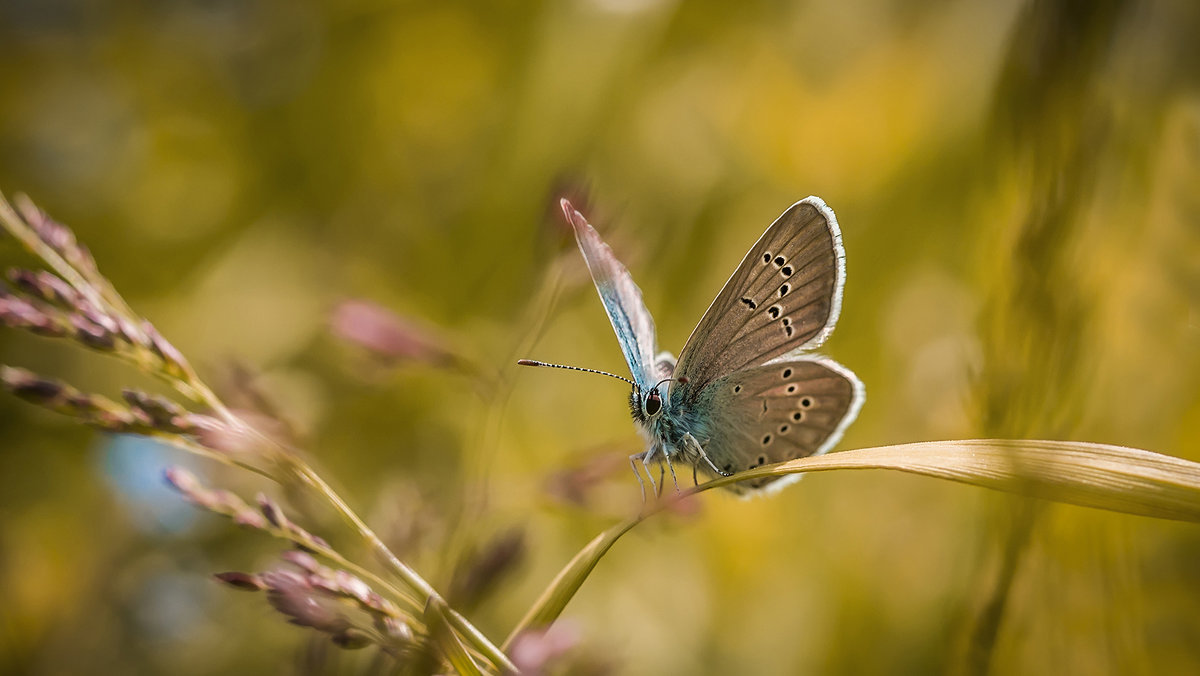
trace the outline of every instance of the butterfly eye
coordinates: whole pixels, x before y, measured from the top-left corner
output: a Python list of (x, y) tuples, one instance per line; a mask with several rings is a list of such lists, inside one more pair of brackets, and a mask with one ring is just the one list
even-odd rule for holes
[(656, 390), (647, 395), (644, 407), (646, 414), (652, 416), (657, 414), (661, 409), (661, 398), (657, 390)]

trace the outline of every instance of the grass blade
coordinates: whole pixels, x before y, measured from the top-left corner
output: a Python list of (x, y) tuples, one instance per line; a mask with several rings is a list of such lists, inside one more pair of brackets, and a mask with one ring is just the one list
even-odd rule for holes
[(1053, 501), (1149, 517), (1200, 523), (1200, 463), (1139, 449), (1085, 442), (1030, 440), (963, 440), (925, 442), (861, 449), (799, 459), (714, 480), (702, 486), (701, 490), (755, 477), (843, 469), (893, 469)]
[[(808, 472), (860, 469), (887, 469), (928, 476), (1047, 500), (1148, 517), (1200, 523), (1200, 463), (1139, 449), (1086, 442), (1031, 440), (978, 440), (921, 442), (853, 450), (794, 460), (712, 480), (698, 487), (680, 492), (679, 498), (743, 480)], [(522, 631), (552, 624), (600, 560), (621, 536), (645, 519), (669, 506), (676, 498), (665, 498), (649, 506), (641, 515), (604, 530), (584, 548), (559, 573), (504, 642), (505, 650)]]
[(584, 547), (558, 574), (506, 639), (501, 649), (506, 652), (516, 637), (526, 630), (548, 626), (555, 620), (578, 590), (599, 561), (618, 539), (650, 513), (646, 513), (636, 518), (622, 522), (603, 531)]
[(449, 608), (439, 599), (431, 599), (424, 614), (426, 622), (431, 634), (445, 657), (458, 675), (463, 676), (482, 676), (482, 672), (478, 666), (472, 659), (466, 648), (452, 629), (447, 619), (446, 614)]

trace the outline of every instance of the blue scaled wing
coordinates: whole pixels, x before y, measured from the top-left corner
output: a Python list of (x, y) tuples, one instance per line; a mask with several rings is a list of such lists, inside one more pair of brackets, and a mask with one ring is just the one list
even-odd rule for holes
[(660, 379), (655, 363), (656, 339), (654, 322), (644, 304), (640, 290), (633, 281), (628, 271), (616, 258), (609, 247), (579, 211), (575, 210), (567, 200), (562, 199), (560, 205), (567, 220), (572, 226), (579, 246), (634, 379), (640, 388), (649, 389)]

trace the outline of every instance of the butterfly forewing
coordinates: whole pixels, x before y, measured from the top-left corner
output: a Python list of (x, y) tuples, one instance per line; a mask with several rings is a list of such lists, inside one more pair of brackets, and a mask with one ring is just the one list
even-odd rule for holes
[[(706, 454), (716, 468), (726, 473), (740, 472), (760, 466), (821, 453), (837, 442), (846, 426), (855, 418), (863, 400), (863, 391), (860, 381), (850, 372), (830, 359), (810, 359), (779, 361), (743, 370), (714, 381), (707, 387), (701, 403), (711, 418), (706, 439), (699, 439)], [(750, 492), (775, 481), (771, 478), (732, 485), (736, 492)]]
[(741, 369), (762, 363), (798, 349), (816, 347), (825, 339), (837, 320), (844, 277), (844, 255), (840, 233), (833, 213), (819, 198), (810, 197), (793, 205), (770, 226), (740, 264), (702, 318), (682, 351), (676, 374), (700, 386)]
[(587, 220), (564, 199), (561, 203), (562, 210), (574, 229), (577, 241), (634, 379), (643, 390), (658, 381), (655, 353), (655, 329), (653, 320), (642, 299), (641, 292), (624, 266), (620, 263)]

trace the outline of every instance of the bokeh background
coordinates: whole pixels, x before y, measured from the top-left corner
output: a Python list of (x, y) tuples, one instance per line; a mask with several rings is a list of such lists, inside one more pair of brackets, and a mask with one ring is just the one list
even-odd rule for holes
[[(624, 457), (640, 449), (619, 383), (594, 376), (517, 369), (515, 359), (530, 357), (622, 372), (626, 369), (577, 251), (551, 205), (562, 194), (579, 201), (642, 286), (664, 349), (676, 351), (751, 242), (792, 201), (816, 193), (839, 214), (849, 272), (841, 323), (825, 349), (865, 381), (868, 401), (841, 448), (933, 439), (1003, 436), (1073, 439), (1132, 445), (1200, 461), (1200, 4), (1186, 0), (1147, 1), (690, 3), (655, 0), (512, 2), (3, 0), (0, 4), (0, 190), (25, 193), (79, 234), (117, 287), (238, 406), (279, 411), (324, 473), (421, 573), (445, 590), (498, 550), (514, 563), (460, 596), (460, 608), (499, 641), (557, 571), (591, 536), (641, 505)], [(928, 479), (867, 471), (816, 475), (770, 499), (744, 501), (714, 492), (637, 528), (603, 560), (564, 615), (571, 671), (630, 673), (1194, 673), (1200, 666), (1200, 531), (1196, 527), (1026, 501)], [(219, 486), (286, 497), (299, 520), (354, 553), (354, 541), (313, 502), (135, 438), (108, 438), (5, 396), (0, 401), (0, 665), (4, 673), (305, 673), (370, 665), (281, 620), (262, 600), (212, 583), (209, 573), (269, 566), (280, 546), (194, 509), (159, 487), (162, 467), (181, 463)], [(0, 359), (110, 394), (148, 379), (92, 354), (10, 331), (0, 334)], [(4, 262), (28, 262), (7, 240)]]

